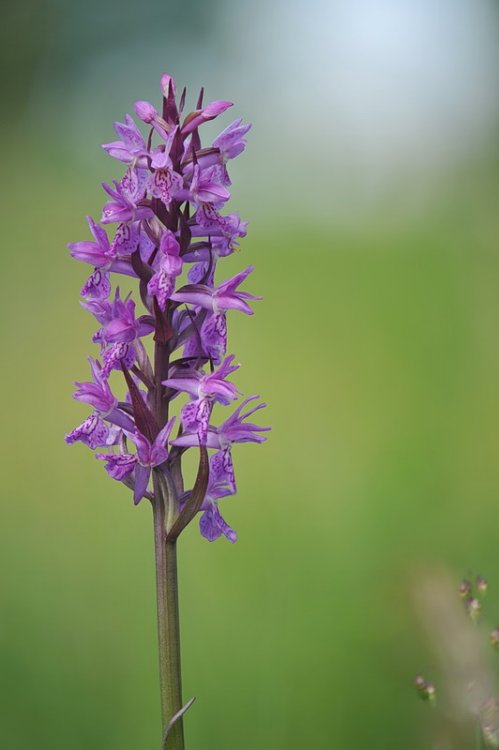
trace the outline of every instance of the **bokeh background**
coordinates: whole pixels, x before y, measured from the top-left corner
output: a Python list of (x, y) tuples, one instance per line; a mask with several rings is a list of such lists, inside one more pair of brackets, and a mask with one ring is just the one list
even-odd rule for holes
[(98, 146), (113, 139), (112, 125), (140, 98), (157, 101), (159, 75), (166, 70), (194, 94), (204, 84), (208, 99), (227, 98), (237, 102), (231, 114), (254, 122), (248, 149), (233, 167), (234, 206), (251, 225), (240, 255), (227, 261), (228, 272), (254, 262), (251, 291), (265, 295), (253, 319), (233, 315), (230, 334), (242, 366), (238, 382), (245, 393), (260, 392), (269, 405), (265, 419), (274, 427), (267, 445), (235, 448), (240, 493), (222, 507), (240, 536), (237, 545), (204, 542), (194, 524), (181, 539), (180, 570), (185, 697), (198, 696), (185, 722), (188, 750), (430, 748), (433, 723), (411, 684), (419, 671), (439, 684), (438, 664), (421, 624), (414, 587), (441, 567), (456, 579), (479, 572), (490, 580), (484, 637), (499, 615), (499, 7), (491, 0), (208, 0), (121, 2), (114, 0), (27, 0), (3, 5), (0, 50), (3, 74), (2, 139), (2, 469), (0, 665), (0, 746), (9, 750), (119, 750), (160, 747), (151, 514), (146, 502), (134, 509), (126, 489), (110, 481), (84, 446), (66, 447), (62, 438), (87, 412), (71, 398), (73, 379), (85, 379), (93, 323), (77, 302), (86, 269), (69, 259), (65, 243), (86, 238), (85, 214), (99, 215), (104, 196), (98, 183), (116, 177), (120, 169)]

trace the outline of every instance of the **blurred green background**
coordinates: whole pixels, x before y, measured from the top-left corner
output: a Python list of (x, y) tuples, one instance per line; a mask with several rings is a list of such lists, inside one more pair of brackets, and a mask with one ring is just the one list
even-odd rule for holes
[(254, 122), (247, 152), (232, 169), (235, 208), (251, 223), (241, 254), (227, 261), (226, 274), (253, 262), (256, 268), (249, 290), (265, 295), (254, 318), (231, 317), (231, 341), (242, 366), (238, 383), (244, 393), (260, 392), (269, 405), (263, 421), (274, 427), (267, 445), (234, 448), (240, 493), (223, 504), (224, 513), (240, 535), (237, 545), (205, 542), (194, 524), (180, 540), (180, 575), (185, 697), (198, 696), (185, 721), (188, 750), (428, 748), (430, 739), (428, 708), (418, 701), (411, 682), (419, 670), (439, 684), (436, 662), (420, 628), (412, 591), (420, 577), (444, 565), (455, 577), (478, 572), (490, 579), (490, 617), (499, 616), (499, 242), (499, 15), (494, 1), (390, 2), (208, 2), (120, 4), (112, 0), (27, 2), (5, 10), (0, 52), (4, 70), (2, 236), (3, 383), (0, 660), (1, 748), (141, 750), (160, 747), (151, 513), (145, 502), (135, 509), (125, 488), (109, 480), (85, 447), (67, 448), (62, 438), (87, 412), (71, 399), (73, 379), (85, 379), (93, 323), (77, 301), (86, 270), (69, 259), (65, 243), (86, 238), (84, 214), (98, 216), (104, 198), (99, 183), (119, 175), (119, 168), (98, 147), (113, 138), (112, 125), (139, 98), (158, 99), (158, 78), (165, 69), (191, 88), (206, 85), (208, 98), (234, 99), (234, 114)]

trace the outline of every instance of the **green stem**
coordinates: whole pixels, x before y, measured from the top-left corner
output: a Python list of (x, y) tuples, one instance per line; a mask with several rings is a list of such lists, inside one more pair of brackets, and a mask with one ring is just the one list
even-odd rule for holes
[[(176, 541), (165, 542), (165, 505), (169, 501), (164, 496), (164, 487), (155, 477), (155, 499), (153, 503), (154, 535), (155, 545), (159, 658), (160, 688), (163, 732), (172, 716), (182, 709), (180, 641), (177, 573), (177, 564)], [(184, 750), (183, 720), (181, 716), (170, 729), (164, 750)]]
[(486, 746), (485, 742), (482, 727), (479, 718), (476, 722), (476, 746), (477, 750), (486, 750)]

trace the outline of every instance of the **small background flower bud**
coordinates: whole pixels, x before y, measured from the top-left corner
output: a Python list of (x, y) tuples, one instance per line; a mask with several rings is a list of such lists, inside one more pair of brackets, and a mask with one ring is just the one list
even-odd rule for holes
[(488, 587), (488, 583), (485, 578), (481, 576), (477, 576), (476, 580), (476, 584), (477, 592), (482, 596), (484, 596), (487, 592)]
[(432, 683), (428, 682), (419, 674), (415, 679), (415, 685), (418, 693), (421, 699), (427, 701), (435, 701), (435, 689)]
[(478, 599), (474, 597), (471, 597), (466, 600), (466, 609), (470, 618), (473, 622), (477, 622), (480, 616), (481, 612), (481, 605)]
[(470, 596), (472, 592), (472, 587), (471, 583), (467, 579), (463, 579), (459, 587), (459, 593), (462, 598), (465, 598)]

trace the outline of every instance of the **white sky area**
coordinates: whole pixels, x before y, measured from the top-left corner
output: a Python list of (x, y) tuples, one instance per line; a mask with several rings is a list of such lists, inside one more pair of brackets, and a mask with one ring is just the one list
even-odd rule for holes
[[(255, 124), (247, 153), (233, 169), (234, 182), (244, 180), (247, 187), (236, 190), (238, 204), (249, 199), (257, 213), (269, 211), (283, 218), (312, 216), (347, 223), (376, 212), (380, 204), (393, 201), (404, 211), (432, 199), (456, 168), (483, 154), (497, 137), (499, 114), (499, 15), (495, 0), (255, 0), (248, 3), (229, 1), (220, 7), (219, 37), (183, 39), (172, 45), (159, 30), (151, 29), (146, 46), (139, 37), (136, 49), (117, 47), (93, 51), (65, 103), (72, 138), (83, 129), (96, 143), (113, 138), (110, 127), (102, 139), (102, 120), (92, 115), (91, 100), (102, 102), (101, 112), (111, 120), (120, 118), (134, 98), (156, 98), (159, 75), (165, 69), (190, 86), (207, 84), (209, 98), (235, 99), (234, 116), (244, 116)], [(109, 101), (109, 80), (121, 87)]]

